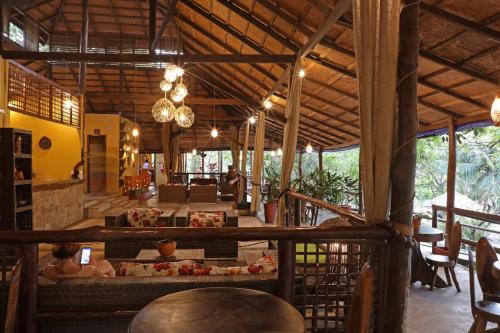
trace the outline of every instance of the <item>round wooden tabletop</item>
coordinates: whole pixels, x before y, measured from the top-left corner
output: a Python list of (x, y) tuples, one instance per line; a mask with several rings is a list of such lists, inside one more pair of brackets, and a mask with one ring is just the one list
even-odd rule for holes
[(494, 278), (499, 279), (500, 279), (500, 261), (498, 260), (494, 262), (492, 266), (492, 274)]
[(419, 242), (436, 242), (440, 241), (444, 239), (444, 236), (442, 231), (438, 229), (426, 226), (421, 226), (418, 232), (413, 235), (414, 238)]
[(179, 292), (156, 299), (141, 310), (133, 319), (129, 327), (129, 333), (165, 333), (170, 332), (181, 333), (252, 332), (274, 332), (301, 333), (305, 332), (305, 322), (300, 313), (292, 306), (279, 298), (263, 292), (240, 288), (202, 288)]

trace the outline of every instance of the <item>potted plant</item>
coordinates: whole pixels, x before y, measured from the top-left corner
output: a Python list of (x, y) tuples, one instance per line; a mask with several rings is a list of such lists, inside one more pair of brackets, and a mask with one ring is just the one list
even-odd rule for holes
[(421, 221), (423, 217), (423, 215), (419, 214), (414, 214), (413, 217), (412, 221), (414, 232), (414, 234), (418, 233), (421, 226)]
[(277, 202), (279, 197), (280, 179), (280, 175), (273, 165), (274, 164), (269, 164), (264, 170), (264, 175), (265, 185), (267, 189), (267, 195), (264, 202), (264, 207), (265, 223), (272, 224), (274, 223), (277, 209)]
[(129, 191), (128, 196), (129, 194), (129, 200), (139, 199), (137, 200), (142, 201), (143, 201), (145, 197), (144, 195), (146, 192), (146, 190), (142, 188), (136, 188), (138, 189), (133, 189)]

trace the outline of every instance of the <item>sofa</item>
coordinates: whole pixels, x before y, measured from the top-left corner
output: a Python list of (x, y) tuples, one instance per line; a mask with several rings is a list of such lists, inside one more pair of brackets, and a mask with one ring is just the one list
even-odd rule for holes
[(235, 199), (234, 197), (235, 191), (237, 194), (238, 188), (238, 182), (234, 183), (236, 184), (231, 184), (230, 182), (226, 181), (220, 183), (221, 200), (224, 201), (232, 201)]
[(178, 203), (185, 203), (187, 199), (188, 190), (187, 185), (181, 184), (165, 184), (159, 186), (159, 202)]
[(192, 184), (189, 188), (190, 203), (217, 203), (217, 185), (202, 185)]
[[(126, 259), (135, 258), (141, 249), (152, 249), (156, 248), (156, 242), (150, 241), (107, 241), (105, 244), (105, 257), (108, 259)], [(129, 222), (128, 215), (135, 209), (131, 209), (119, 214), (105, 216), (105, 227), (127, 227), (132, 226)], [(173, 210), (163, 209), (158, 217), (157, 215), (156, 225), (137, 225), (135, 226), (150, 227), (160, 226), (163, 227), (173, 227), (175, 223), (175, 215)]]
[(215, 178), (193, 178), (191, 179), (190, 180), (190, 184), (193, 185), (217, 185), (217, 179)]
[[(238, 241), (177, 241), (177, 248), (182, 249), (204, 249), (206, 258), (238, 258)], [(157, 245), (155, 241), (109, 241), (105, 243), (105, 257), (108, 259), (128, 259), (135, 258), (142, 249), (155, 249)], [(186, 210), (182, 210), (176, 214), (171, 210), (164, 210), (159, 218), (163, 226), (170, 227), (189, 227), (190, 219), (194, 212)], [(125, 227), (130, 226), (128, 220), (129, 211), (116, 215), (110, 215), (105, 217), (105, 227)], [(238, 227), (238, 215), (232, 211), (223, 212), (224, 227)]]
[[(135, 313), (154, 300), (162, 296), (177, 292), (196, 288), (213, 287), (232, 287), (253, 289), (272, 294), (277, 294), (277, 272), (268, 274), (224, 276), (179, 276), (157, 277), (127, 277), (105, 278), (75, 278), (55, 283), (43, 277), (39, 277), (38, 302), (38, 312), (70, 313), (77, 315), (50, 321), (39, 321), (39, 333), (80, 333), (95, 332), (118, 333), (127, 332), (127, 328)], [(84, 318), (85, 313), (93, 313), (100, 312), (112, 313), (122, 311), (120, 316)]]

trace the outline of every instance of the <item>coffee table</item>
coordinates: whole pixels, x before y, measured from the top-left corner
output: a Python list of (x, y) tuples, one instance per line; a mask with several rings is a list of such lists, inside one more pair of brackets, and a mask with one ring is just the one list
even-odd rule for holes
[(184, 260), (193, 260), (197, 262), (203, 263), (205, 257), (205, 253), (204, 249), (176, 249), (172, 257), (162, 257), (156, 249), (142, 249), (136, 257), (134, 261), (140, 263), (163, 262), (168, 262)]

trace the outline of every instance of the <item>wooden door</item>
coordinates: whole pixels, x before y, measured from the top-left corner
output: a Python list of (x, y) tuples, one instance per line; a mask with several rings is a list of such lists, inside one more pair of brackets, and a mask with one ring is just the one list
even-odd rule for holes
[(88, 193), (102, 193), (106, 192), (106, 135), (89, 136), (88, 137)]

